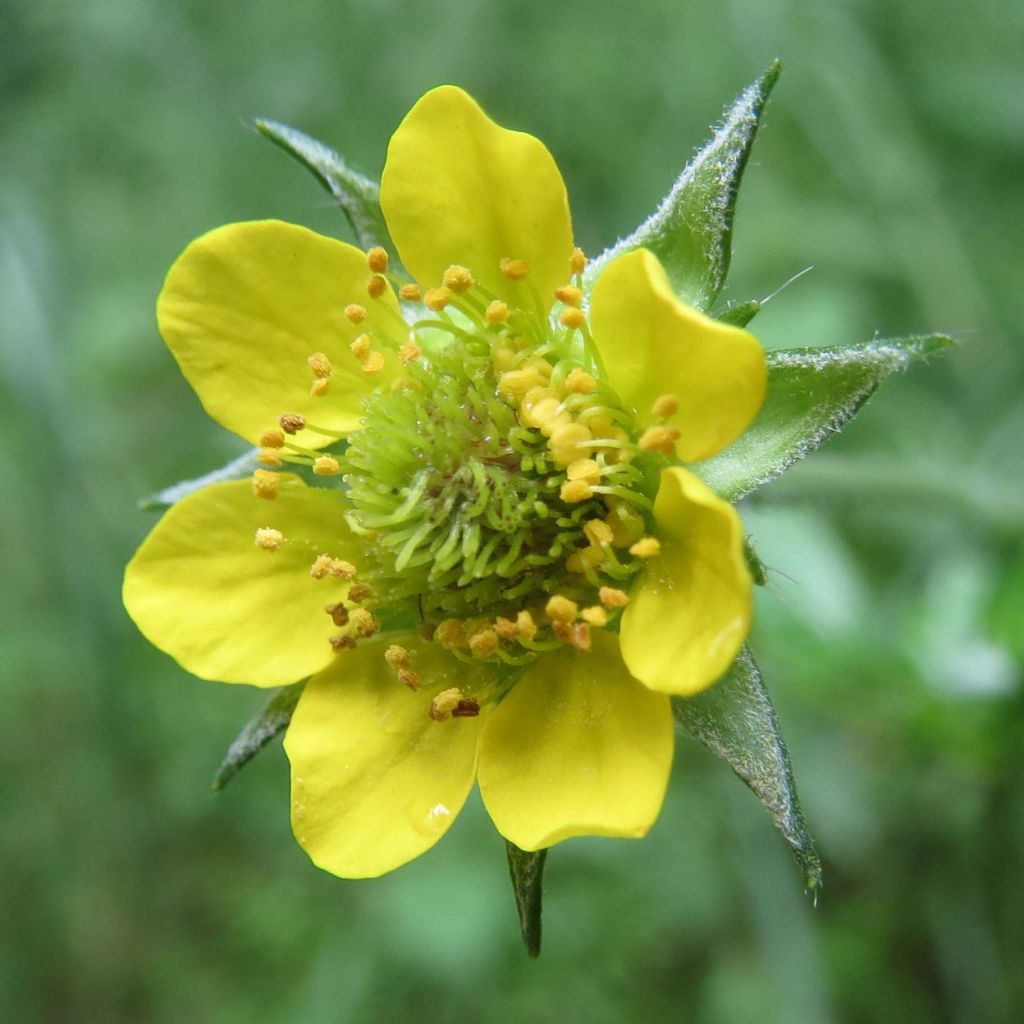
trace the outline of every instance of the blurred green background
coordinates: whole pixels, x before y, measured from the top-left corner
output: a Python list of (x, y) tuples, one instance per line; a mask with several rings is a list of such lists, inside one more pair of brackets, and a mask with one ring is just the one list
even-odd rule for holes
[[(757, 0), (467, 3), (90, 0), (6, 0), (0, 8), (0, 456), (3, 483), (0, 773), (0, 1019), (13, 1022), (690, 1021), (703, 1023), (1006, 1022), (1024, 1020), (1024, 764), (1022, 483), (1024, 268), (1024, 7), (1018, 3)], [(378, 174), (390, 131), (424, 88), (448, 80), (469, 88), (498, 120), (544, 138), (567, 177), (580, 243), (593, 254), (647, 215), (729, 100), (777, 55), (786, 62), (741, 198), (729, 298), (764, 296), (806, 265), (816, 268), (768, 304), (753, 326), (767, 346), (816, 345), (938, 329), (960, 336), (961, 349), (886, 385), (845, 435), (766, 490), (744, 513), (773, 578), (759, 599), (755, 646), (783, 719), (807, 814), (825, 857), (825, 891), (813, 911), (768, 817), (722, 764), (684, 738), (665, 814), (646, 841), (573, 840), (549, 857), (544, 956), (531, 963), (521, 951), (502, 847), (476, 802), (435, 852), (379, 882), (341, 882), (313, 869), (288, 832), (286, 761), (275, 746), (214, 799), (209, 784), (221, 753), (262, 695), (193, 680), (139, 637), (119, 605), (120, 569), (154, 520), (135, 501), (157, 487), (214, 467), (243, 447), (204, 416), (156, 333), (152, 306), (166, 268), (191, 237), (230, 220), (279, 216), (345, 237), (345, 222), (310, 177), (246, 127), (253, 114), (279, 119), (326, 139), (366, 173)]]

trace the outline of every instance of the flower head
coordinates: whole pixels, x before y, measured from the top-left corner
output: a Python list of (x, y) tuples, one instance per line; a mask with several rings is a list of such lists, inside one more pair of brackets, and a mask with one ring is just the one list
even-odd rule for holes
[(668, 694), (693, 694), (714, 682), (729, 666), (750, 628), (751, 588), (738, 515), (683, 464), (710, 457), (741, 434), (759, 409), (766, 384), (763, 352), (749, 332), (710, 319), (677, 299), (656, 257), (641, 248), (611, 261), (587, 296), (562, 179), (548, 151), (535, 138), (498, 127), (462, 90), (441, 86), (420, 99), (392, 138), (382, 178), (381, 203), (405, 276), (380, 246), (366, 251), (275, 220), (229, 225), (194, 241), (171, 268), (157, 307), (162, 334), (210, 415), (263, 450), (255, 482), (215, 483), (171, 508), (141, 547), (125, 574), (125, 605), (148, 638), (202, 678), (272, 687), (311, 677), (288, 729), (294, 831), (316, 864), (345, 877), (378, 875), (424, 852), (446, 831), (477, 779), (487, 808), (502, 835), (527, 851), (579, 834), (643, 836), (658, 815), (667, 783), (674, 738)]

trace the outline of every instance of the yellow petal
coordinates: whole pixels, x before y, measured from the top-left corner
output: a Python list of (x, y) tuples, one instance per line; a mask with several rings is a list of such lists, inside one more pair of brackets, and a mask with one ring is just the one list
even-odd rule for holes
[(431, 848), (448, 829), (464, 804), (474, 781), (477, 741), (487, 709), (477, 718), (452, 718), (438, 723), (428, 715), (432, 692), (466, 683), (467, 668), (437, 645), (424, 645), (413, 637), (398, 640), (410, 653), (412, 666), (423, 678), (424, 688), (414, 693), (400, 683), (384, 658), (385, 644), (366, 645), (340, 655), (336, 663), (307, 683), (284, 740), (292, 775), (292, 825), (296, 838), (318, 867), (347, 878), (376, 877), (405, 863)]
[(653, 690), (676, 695), (693, 695), (723, 676), (737, 654), (749, 631), (752, 609), (752, 582), (744, 553), (744, 528), (734, 508), (717, 497), (695, 474), (677, 467), (663, 471), (654, 510), (661, 553), (647, 562), (623, 616), (620, 636), (623, 659), (633, 675)]
[[(531, 285), (546, 311), (551, 305), (553, 288), (566, 283), (573, 238), (565, 186), (553, 158), (544, 145), (530, 135), (498, 127), (462, 89), (444, 85), (425, 94), (410, 111), (390, 141), (381, 183), (381, 207), (404, 265), (425, 286), (440, 284), (444, 269), (453, 264), (466, 266), (483, 286), (512, 305), (535, 311)], [(525, 260), (530, 270), (525, 280), (516, 284), (506, 279), (498, 269), (501, 258)]]
[[(335, 578), (312, 580), (308, 569), (317, 555), (323, 552), (359, 564), (361, 549), (345, 523), (336, 492), (308, 487), (292, 474), (281, 474), (277, 499), (270, 501), (253, 496), (249, 480), (214, 484), (173, 505), (154, 528), (126, 568), (123, 592), (125, 606), (143, 634), (190, 672), (206, 679), (270, 687), (295, 682), (326, 666), (334, 656), (328, 639), (338, 631), (323, 606), (343, 598), (347, 585)], [(277, 529), (285, 538), (277, 551), (262, 550), (253, 543), (256, 529)]]
[(614, 389), (643, 425), (653, 422), (652, 405), (662, 395), (675, 395), (680, 411), (668, 421), (682, 432), (676, 447), (681, 458), (691, 462), (709, 457), (736, 439), (754, 419), (763, 402), (766, 384), (765, 357), (759, 342), (748, 331), (713, 320), (677, 298), (660, 263), (651, 252), (640, 248), (615, 259), (596, 281), (592, 298), (591, 321), (594, 339)]
[(648, 831), (660, 811), (671, 767), (674, 730), (668, 697), (647, 690), (630, 676), (620, 657), (615, 637), (597, 633), (590, 654), (564, 650), (544, 655), (529, 669), (485, 724), (480, 747), (479, 782), (484, 802), (500, 834), (524, 850), (539, 850), (574, 835), (641, 837)]
[[(281, 221), (236, 223), (212, 231), (191, 242), (169, 271), (156, 308), (161, 333), (207, 412), (223, 425), (254, 444), (263, 431), (274, 426), (280, 413), (293, 412), (309, 417), (310, 422), (330, 430), (349, 431), (359, 426), (360, 400), (377, 381), (363, 370), (348, 346), (357, 335), (377, 329), (401, 331), (394, 294), (389, 287), (378, 300), (366, 293), (367, 256), (352, 246)], [(308, 357), (319, 352), (327, 354), (334, 368), (328, 397), (312, 398)], [(369, 315), (365, 323), (353, 324), (343, 314), (348, 304), (364, 305)], [(306, 429), (296, 439), (313, 448), (327, 443), (327, 438)]]

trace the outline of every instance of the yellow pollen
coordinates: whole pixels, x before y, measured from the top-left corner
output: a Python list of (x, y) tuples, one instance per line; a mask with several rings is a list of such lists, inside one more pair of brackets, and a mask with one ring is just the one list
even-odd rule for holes
[(582, 501), (592, 497), (593, 493), (591, 486), (584, 479), (569, 480), (562, 484), (560, 490), (560, 496), (561, 500), (567, 503), (574, 503)]
[(489, 303), (485, 312), (485, 317), (488, 323), (495, 326), (508, 320), (510, 313), (507, 304), (500, 300), (496, 299)]
[(657, 556), (660, 552), (661, 548), (660, 542), (656, 538), (650, 537), (644, 537), (633, 544), (629, 549), (630, 553), (638, 558), (645, 559)]
[(535, 637), (537, 630), (536, 624), (530, 612), (525, 610), (518, 611), (516, 622), (516, 627), (519, 638), (528, 643)]
[(364, 322), (367, 318), (368, 314), (366, 308), (359, 304), (351, 303), (345, 307), (344, 312), (345, 317), (353, 324), (358, 324)]
[(356, 633), (363, 638), (369, 638), (378, 632), (381, 627), (379, 622), (366, 608), (356, 608), (350, 614), (350, 620), (355, 629)]
[(337, 460), (333, 456), (327, 455), (322, 455), (315, 459), (313, 465), (313, 472), (317, 475), (329, 476), (338, 474), (340, 471), (340, 466)]
[(310, 356), (307, 361), (310, 368), (316, 378), (329, 378), (332, 372), (332, 367), (329, 359), (325, 353), (321, 352), (317, 352)]
[(266, 470), (258, 469), (254, 471), (252, 482), (252, 489), (255, 496), (273, 501), (278, 495), (279, 479), (277, 474)]
[(255, 533), (254, 542), (256, 547), (269, 551), (275, 551), (280, 547), (284, 540), (283, 534), (278, 530), (271, 528), (258, 528)]
[(371, 349), (371, 340), (369, 334), (361, 334), (350, 343), (350, 349), (357, 358), (363, 359), (367, 356)]
[(604, 521), (595, 519), (587, 522), (584, 526), (584, 532), (591, 544), (597, 546), (613, 542), (613, 532), (610, 526)]
[(366, 254), (368, 267), (373, 273), (378, 274), (384, 273), (388, 269), (389, 263), (389, 255), (383, 247), (375, 246), (368, 250)]
[(419, 358), (422, 353), (422, 348), (414, 341), (408, 338), (401, 346), (399, 350), (399, 356), (402, 363), (407, 364)]
[(527, 365), (520, 369), (502, 373), (499, 379), (499, 391), (503, 394), (521, 399), (525, 397), (530, 390), (539, 386), (543, 379), (539, 369), (534, 365)]
[(516, 365), (518, 358), (516, 351), (507, 345), (502, 344), (495, 347), (492, 351), (492, 360), (496, 370), (500, 373), (509, 372), (513, 370)]
[(409, 665), (409, 653), (407, 649), (397, 644), (391, 644), (386, 650), (384, 656), (386, 661), (390, 667), (396, 670), (402, 668), (407, 668)]
[(499, 638), (506, 641), (512, 641), (518, 638), (518, 628), (515, 622), (506, 618), (498, 616), (495, 621), (494, 629)]
[(575, 274), (581, 273), (585, 268), (587, 264), (587, 259), (582, 249), (576, 246), (572, 251), (569, 260), (570, 271)]
[(566, 567), (569, 572), (584, 573), (587, 565), (597, 567), (604, 559), (604, 550), (599, 547), (590, 546), (573, 552), (566, 561)]
[(545, 396), (534, 402), (523, 401), (520, 418), (525, 425), (537, 428), (541, 428), (550, 420), (558, 416), (560, 403), (559, 399), (545, 392)]
[(321, 579), (329, 575), (346, 580), (352, 579), (356, 574), (356, 568), (352, 563), (323, 554), (315, 559), (310, 569), (310, 575), (316, 579)]
[(591, 430), (579, 423), (570, 423), (560, 426), (551, 433), (549, 445), (554, 460), (561, 466), (567, 467), (585, 457), (587, 450), (584, 445), (592, 439)]
[(462, 692), (457, 686), (443, 691), (431, 700), (430, 717), (436, 721), (443, 721), (448, 719), (451, 713), (459, 704), (462, 699)]
[(312, 383), (310, 389), (310, 393), (312, 397), (323, 397), (330, 391), (330, 379), (326, 378), (316, 378)]
[(629, 602), (628, 595), (620, 589), (605, 586), (599, 589), (599, 598), (602, 604), (609, 609), (625, 607)]
[(640, 448), (645, 451), (657, 451), (667, 455), (675, 455), (675, 442), (680, 436), (679, 429), (662, 425), (655, 425), (645, 430), (638, 443)]
[(652, 414), (657, 417), (662, 418), (670, 417), (678, 411), (679, 405), (679, 401), (677, 396), (673, 394), (664, 394), (657, 398), (652, 407)]
[(387, 283), (386, 279), (378, 274), (371, 274), (367, 281), (367, 292), (371, 298), (379, 298), (387, 289)]
[(566, 470), (568, 481), (582, 480), (590, 484), (597, 484), (600, 479), (600, 466), (595, 460), (588, 458), (581, 458), (569, 464)]
[(258, 453), (257, 460), (261, 465), (277, 468), (281, 467), (283, 463), (279, 449), (275, 448), (261, 448)]
[(346, 626), (349, 621), (349, 615), (348, 610), (343, 603), (337, 603), (325, 606), (324, 610), (331, 618), (334, 624), (340, 628)]
[(399, 289), (399, 297), (405, 301), (416, 302), (420, 301), (421, 295), (421, 290), (418, 284), (413, 283), (402, 285)]
[(529, 272), (529, 267), (526, 261), (522, 259), (514, 259), (507, 257), (500, 259), (499, 266), (500, 272), (508, 279), (514, 281), (519, 281), (526, 277)]
[(422, 686), (422, 677), (416, 671), (406, 668), (400, 668), (397, 673), (399, 681), (409, 689), (415, 692)]
[(569, 306), (576, 307), (580, 305), (583, 297), (583, 293), (581, 289), (571, 285), (566, 285), (555, 289), (554, 294), (555, 298)]
[(426, 306), (433, 311), (441, 311), (447, 306), (451, 299), (452, 294), (449, 288), (443, 286), (441, 287), (429, 289), (424, 295), (423, 300)]
[(545, 610), (550, 618), (556, 622), (571, 623), (576, 619), (578, 612), (578, 605), (573, 601), (561, 595), (553, 595), (545, 605)]
[(355, 638), (348, 634), (342, 633), (331, 637), (329, 641), (336, 654), (346, 650), (353, 650), (356, 646), (356, 642)]
[(467, 639), (462, 621), (457, 619), (444, 619), (438, 626), (435, 632), (435, 638), (447, 649), (460, 649), (467, 647)]
[(275, 429), (271, 429), (263, 432), (260, 436), (258, 442), (261, 447), (274, 448), (279, 448), (283, 447), (285, 440), (283, 433)]
[(305, 419), (301, 414), (293, 413), (284, 413), (279, 418), (279, 423), (281, 427), (286, 434), (293, 435), (305, 428)]
[(581, 615), (582, 619), (590, 625), (598, 628), (606, 626), (608, 621), (608, 615), (604, 608), (599, 605), (595, 605), (582, 610)]
[(497, 651), (499, 644), (498, 634), (492, 627), (475, 633), (469, 639), (470, 650), (474, 657), (481, 658), (486, 658), (492, 655)]
[(579, 650), (583, 652), (589, 652), (591, 649), (591, 636), (590, 627), (586, 622), (575, 623), (571, 628), (570, 642)]
[(451, 265), (444, 272), (442, 279), (443, 285), (455, 293), (462, 293), (473, 287), (475, 280), (472, 274), (466, 267), (459, 265)]
[(349, 588), (348, 597), (353, 602), (358, 603), (369, 599), (376, 595), (371, 586), (365, 583), (355, 583)]
[(589, 394), (596, 390), (597, 386), (597, 382), (595, 378), (578, 367), (574, 367), (570, 372), (565, 381), (565, 387), (568, 392), (580, 394)]
[(582, 310), (571, 306), (562, 311), (559, 317), (559, 321), (565, 326), (573, 330), (578, 329), (584, 326), (586, 322), (586, 317)]
[(383, 369), (386, 363), (384, 355), (380, 351), (372, 350), (367, 355), (362, 363), (362, 369), (365, 373), (372, 374), (376, 373)]

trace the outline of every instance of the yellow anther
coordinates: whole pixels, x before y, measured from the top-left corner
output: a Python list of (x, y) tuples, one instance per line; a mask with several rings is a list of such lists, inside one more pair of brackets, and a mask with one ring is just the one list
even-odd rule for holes
[(599, 547), (590, 546), (586, 548), (579, 549), (573, 552), (566, 561), (566, 567), (568, 571), (583, 574), (588, 566), (596, 568), (604, 559), (604, 550)]
[(403, 668), (397, 671), (399, 681), (409, 689), (415, 692), (421, 688), (422, 684), (422, 678), (420, 674), (411, 669)]
[(559, 317), (559, 321), (565, 326), (573, 330), (581, 328), (586, 324), (586, 317), (582, 310), (571, 306), (564, 309)]
[(581, 289), (571, 285), (566, 285), (555, 289), (554, 294), (555, 298), (569, 306), (578, 307), (582, 301), (583, 293)]
[(492, 361), (499, 374), (510, 372), (515, 368), (518, 358), (516, 351), (507, 345), (502, 344), (494, 348), (492, 352)]
[(568, 465), (566, 474), (569, 481), (582, 480), (590, 484), (597, 484), (600, 479), (600, 466), (596, 461), (590, 458), (582, 458), (576, 460)]
[(587, 259), (582, 249), (576, 246), (572, 251), (569, 260), (570, 271), (575, 274), (581, 273), (585, 268), (587, 264)]
[(261, 448), (258, 453), (257, 460), (261, 465), (278, 468), (283, 465), (280, 449), (276, 448)]
[(664, 394), (657, 398), (653, 404), (652, 409), (652, 414), (659, 418), (665, 418), (673, 415), (679, 410), (679, 401), (677, 396), (673, 394)]
[(499, 646), (499, 639), (496, 630), (491, 627), (472, 634), (469, 640), (470, 650), (474, 657), (481, 658), (487, 658), (494, 654)]
[(351, 323), (356, 324), (362, 323), (367, 319), (368, 313), (364, 306), (356, 303), (351, 303), (346, 306), (344, 310), (344, 315)]
[(583, 652), (589, 652), (591, 649), (591, 635), (590, 626), (584, 622), (578, 622), (571, 627), (571, 631), (570, 641), (577, 649)]
[(432, 699), (430, 709), (430, 717), (436, 721), (446, 721), (462, 699), (462, 691), (456, 686), (443, 691)]
[(604, 608), (599, 605), (595, 605), (586, 608), (581, 611), (581, 618), (591, 626), (600, 628), (606, 626), (608, 621), (608, 615)]
[(663, 425), (656, 425), (646, 429), (638, 442), (640, 448), (645, 451), (657, 451), (667, 455), (675, 455), (675, 443), (681, 434), (678, 429)]
[(558, 416), (560, 403), (559, 399), (547, 392), (545, 396), (534, 402), (523, 402), (520, 411), (520, 418), (524, 424), (531, 427), (540, 428), (548, 421)]
[(620, 589), (604, 586), (599, 589), (599, 598), (601, 602), (606, 608), (613, 609), (625, 607), (629, 602), (628, 595)]
[(263, 432), (259, 438), (259, 446), (269, 448), (280, 448), (284, 446), (285, 440), (284, 435), (280, 430), (272, 429)]
[(354, 628), (357, 635), (363, 638), (368, 638), (376, 634), (381, 628), (380, 622), (366, 608), (355, 608), (350, 614), (350, 621)]
[(385, 356), (380, 352), (375, 350), (371, 350), (362, 362), (362, 369), (365, 373), (372, 374), (376, 373), (383, 369), (386, 364)]
[(517, 613), (516, 624), (518, 638), (528, 643), (535, 637), (537, 630), (537, 626), (530, 612), (526, 610), (522, 610)]
[(561, 485), (560, 492), (560, 496), (561, 500), (567, 503), (576, 503), (587, 499), (593, 496), (593, 492), (589, 483), (581, 479), (567, 481)]
[(313, 472), (317, 475), (329, 476), (336, 475), (340, 472), (340, 466), (337, 460), (333, 456), (327, 455), (322, 455), (315, 459), (313, 465)]
[(325, 554), (320, 554), (315, 560), (310, 569), (310, 575), (316, 579), (321, 579), (329, 575), (346, 580), (353, 579), (357, 571), (353, 564), (344, 560), (334, 558)]
[(643, 537), (630, 546), (629, 550), (631, 554), (638, 558), (645, 559), (657, 556), (660, 552), (661, 548), (660, 542), (655, 537)]
[(451, 300), (452, 293), (449, 288), (443, 286), (441, 287), (429, 289), (425, 294), (423, 300), (426, 306), (433, 311), (440, 311), (444, 309)]
[(368, 250), (366, 254), (368, 267), (374, 274), (381, 274), (387, 271), (389, 264), (389, 255), (383, 247), (375, 246)]
[(419, 285), (415, 283), (400, 285), (399, 292), (400, 298), (406, 301), (417, 302), (421, 300), (421, 289)]
[(376, 594), (371, 586), (365, 583), (355, 583), (348, 589), (348, 599), (357, 603), (370, 599)]
[(284, 413), (279, 418), (279, 423), (282, 429), (286, 434), (293, 435), (305, 428), (305, 419), (301, 414), (293, 413)]
[(368, 293), (371, 298), (379, 298), (386, 291), (388, 286), (385, 278), (378, 274), (373, 274), (368, 277), (366, 288)]
[(568, 393), (589, 394), (596, 390), (597, 386), (597, 382), (595, 378), (578, 367), (574, 367), (567, 376), (565, 382), (565, 388)]
[(622, 504), (613, 509), (606, 518), (607, 523), (613, 532), (613, 544), (618, 547), (628, 547), (643, 536), (645, 528), (645, 524), (642, 517), (626, 505)]
[(496, 299), (489, 303), (485, 312), (485, 318), (489, 324), (494, 325), (500, 324), (508, 320), (510, 313), (509, 309), (506, 303), (500, 300)]
[(523, 399), (531, 389), (536, 388), (542, 383), (543, 378), (538, 368), (534, 365), (528, 365), (518, 370), (512, 370), (502, 373), (499, 379), (499, 391), (505, 395)]
[(284, 540), (284, 535), (278, 530), (271, 528), (258, 528), (255, 533), (254, 542), (256, 547), (269, 551), (275, 551), (280, 547)]
[(390, 667), (396, 670), (402, 668), (407, 668), (409, 665), (409, 653), (407, 649), (397, 644), (392, 644), (387, 647), (384, 656), (386, 661)]
[(324, 610), (331, 618), (334, 624), (340, 628), (346, 626), (349, 621), (349, 611), (343, 603), (335, 603), (325, 606)]
[(500, 259), (499, 266), (500, 272), (508, 279), (514, 281), (519, 281), (526, 277), (529, 272), (529, 267), (526, 261), (522, 259), (514, 259), (507, 257)]
[(408, 339), (401, 345), (399, 352), (399, 358), (404, 365), (414, 361), (420, 357), (422, 353), (422, 349), (414, 340)]
[(444, 272), (442, 279), (443, 285), (455, 293), (462, 293), (473, 287), (475, 280), (472, 274), (466, 267), (459, 265), (451, 265)]
[(312, 397), (323, 397), (330, 391), (330, 379), (326, 378), (315, 378), (311, 384), (310, 393)]
[(354, 637), (346, 633), (342, 633), (331, 637), (329, 641), (333, 650), (337, 653), (348, 650), (353, 650), (356, 646), (356, 641)]
[(548, 616), (555, 622), (572, 623), (578, 616), (578, 607), (577, 603), (561, 595), (556, 594), (550, 598), (545, 607)]
[(598, 547), (604, 544), (612, 543), (613, 539), (613, 531), (607, 523), (601, 520), (595, 519), (587, 522), (584, 526), (584, 532), (591, 544)]
[(307, 362), (315, 378), (327, 378), (331, 376), (332, 368), (329, 358), (324, 352), (316, 352), (308, 358)]
[(439, 623), (435, 632), (435, 637), (446, 649), (461, 649), (467, 647), (467, 640), (464, 626), (461, 620), (455, 619), (445, 619)]
[(369, 335), (364, 333), (356, 337), (350, 344), (350, 349), (357, 358), (363, 359), (367, 356), (371, 349), (371, 340)]
[(515, 622), (506, 618), (498, 616), (495, 621), (494, 629), (499, 638), (506, 641), (512, 641), (517, 639), (519, 634), (518, 628)]
[(255, 469), (252, 480), (252, 489), (255, 496), (265, 499), (272, 500), (278, 496), (279, 478), (276, 473), (260, 469)]
[(585, 444), (593, 439), (589, 429), (581, 424), (571, 422), (558, 427), (550, 435), (549, 446), (552, 456), (558, 465), (566, 467), (586, 456), (588, 449)]

